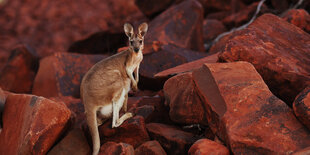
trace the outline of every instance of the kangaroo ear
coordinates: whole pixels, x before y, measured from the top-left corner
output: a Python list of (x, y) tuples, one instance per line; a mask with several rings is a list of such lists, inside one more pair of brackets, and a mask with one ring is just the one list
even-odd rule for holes
[(144, 37), (148, 29), (148, 25), (145, 21), (144, 23), (140, 24), (138, 29), (139, 33), (142, 37)]
[(133, 33), (134, 34), (132, 25), (128, 23), (125, 23), (124, 25), (124, 29), (125, 33), (129, 38), (133, 37)]

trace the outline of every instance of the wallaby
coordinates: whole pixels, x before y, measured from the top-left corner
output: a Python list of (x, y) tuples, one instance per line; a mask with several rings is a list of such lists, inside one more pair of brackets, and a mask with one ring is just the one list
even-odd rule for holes
[[(127, 105), (128, 93), (131, 87), (135, 91), (138, 89), (137, 84), (139, 80), (139, 67), (143, 57), (142, 51), (144, 46), (144, 37), (147, 31), (148, 27), (147, 23), (142, 23), (138, 28), (138, 34), (134, 33), (133, 27), (128, 23), (124, 24), (125, 33), (129, 39), (129, 48), (126, 50), (102, 60), (94, 65), (85, 75), (82, 80), (81, 87), (81, 97), (84, 105), (87, 121), (92, 138), (93, 148), (93, 155), (97, 155), (99, 153), (100, 145), (100, 141), (98, 127), (100, 125), (106, 120), (112, 117), (112, 128), (118, 127), (127, 119), (133, 117), (132, 113), (127, 112)], [(119, 119), (119, 112), (122, 108), (126, 113)]]

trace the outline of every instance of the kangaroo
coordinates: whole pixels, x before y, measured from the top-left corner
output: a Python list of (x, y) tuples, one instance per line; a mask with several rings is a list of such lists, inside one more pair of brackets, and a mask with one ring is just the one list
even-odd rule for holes
[[(134, 33), (133, 27), (128, 23), (124, 24), (125, 33), (129, 39), (129, 48), (126, 50), (102, 60), (94, 65), (85, 75), (82, 80), (80, 91), (85, 110), (87, 121), (92, 138), (93, 148), (93, 155), (97, 155), (99, 153), (100, 145), (100, 141), (98, 127), (100, 125), (108, 119), (112, 117), (112, 128), (120, 126), (124, 121), (133, 116), (132, 113), (127, 112), (127, 101), (130, 88), (134, 91), (138, 90), (137, 84), (139, 80), (139, 67), (143, 57), (142, 51), (144, 46), (144, 37), (147, 31), (148, 27), (147, 23), (142, 23), (138, 28), (138, 34)], [(119, 112), (122, 108), (126, 113), (119, 118)]]

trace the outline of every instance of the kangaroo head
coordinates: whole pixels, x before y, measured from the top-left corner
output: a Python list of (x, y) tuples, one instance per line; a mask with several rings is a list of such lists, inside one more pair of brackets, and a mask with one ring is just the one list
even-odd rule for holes
[(132, 51), (136, 52), (136, 53), (143, 49), (144, 45), (144, 37), (148, 29), (148, 27), (147, 23), (143, 23), (139, 25), (138, 29), (138, 33), (134, 33), (134, 30), (131, 24), (127, 23), (124, 24), (124, 29), (125, 33), (129, 39), (129, 49)]

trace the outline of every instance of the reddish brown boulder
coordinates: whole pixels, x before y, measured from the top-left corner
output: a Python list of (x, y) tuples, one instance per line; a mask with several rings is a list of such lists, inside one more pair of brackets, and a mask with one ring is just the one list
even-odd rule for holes
[(166, 103), (169, 105), (170, 109), (169, 115), (170, 115), (171, 120), (177, 123), (184, 124), (201, 124), (208, 125), (207, 121), (205, 117), (204, 110), (202, 104), (203, 104), (200, 99), (198, 95), (194, 89), (194, 82), (192, 78), (192, 73), (184, 73), (186, 74), (181, 74), (173, 77), (169, 79), (165, 82), (164, 89), (164, 91), (166, 99)]
[(155, 107), (150, 105), (145, 105), (143, 106), (131, 109), (129, 111), (134, 113), (134, 114), (138, 116), (142, 116), (144, 119), (146, 124), (147, 123), (151, 122), (151, 120), (156, 119), (154, 118), (156, 114), (155, 113)]
[(156, 74), (155, 73), (155, 78), (168, 78), (170, 77), (181, 73), (190, 72), (193, 70), (200, 68), (204, 63), (215, 63), (217, 62), (219, 53), (215, 53), (215, 54), (210, 55), (206, 57), (196, 60), (186, 63), (182, 64), (172, 68), (170, 68), (166, 70), (160, 72)]
[(208, 139), (201, 139), (197, 141), (196, 141), (191, 147), (188, 152), (189, 155), (198, 155), (202, 154), (219, 155), (228, 155), (230, 154), (228, 149), (224, 146), (218, 143)]
[(149, 140), (149, 136), (146, 130), (144, 120), (142, 116), (136, 116), (134, 117), (129, 119), (124, 122), (120, 127), (111, 129), (112, 123), (113, 122), (109, 121), (108, 121), (101, 126), (99, 127), (99, 131), (101, 139), (101, 143), (107, 142), (109, 141), (126, 143), (131, 145), (135, 148), (142, 144), (144, 142)]
[(159, 51), (144, 55), (143, 60), (141, 63), (140, 68), (140, 75), (139, 88), (142, 89), (158, 90), (162, 89), (162, 87), (166, 79), (163, 79), (155, 78), (154, 75), (159, 72), (179, 65), (205, 57), (207, 55), (206, 53), (198, 52), (182, 48), (179, 47), (171, 44), (167, 45), (163, 45)]
[(135, 150), (135, 155), (147, 155), (145, 154), (150, 155), (166, 155), (166, 153), (159, 143), (160, 142), (153, 140), (155, 141), (150, 141), (146, 142), (141, 145), (136, 149)]
[(164, 44), (171, 43), (183, 48), (186, 48), (198, 51), (204, 51), (203, 42), (203, 32), (202, 28), (203, 24), (203, 9), (200, 3), (196, 0), (187, 0), (171, 7), (162, 13), (154, 19), (149, 23), (149, 31), (145, 37), (146, 41), (146, 44), (150, 44), (154, 41), (159, 41)]
[(36, 55), (36, 52), (26, 45), (20, 45), (17, 47), (12, 51), (7, 63), (6, 64), (0, 74), (0, 86), (5, 90), (17, 93), (31, 93), (31, 91), (33, 83), (37, 70), (39, 63), (39, 59)]
[(226, 11), (227, 12), (234, 13), (244, 8), (245, 6), (241, 0), (199, 0), (202, 4), (204, 8), (205, 12), (205, 14), (210, 14), (210, 13)]
[(296, 116), (302, 124), (303, 123), (309, 130), (310, 128), (310, 86), (309, 86), (303, 90), (296, 98), (293, 104), (293, 109)]
[(52, 100), (56, 102), (63, 102), (71, 111), (72, 122), (72, 126), (73, 128), (77, 128), (82, 129), (83, 127), (86, 123), (86, 117), (83, 103), (82, 103), (81, 99), (76, 98), (69, 96), (66, 96), (62, 97), (55, 97), (49, 98)]
[(253, 64), (273, 93), (282, 99), (288, 104), (292, 104), (294, 99), (297, 95), (302, 90), (308, 85), (310, 85), (310, 64), (309, 66), (310, 58), (309, 51), (310, 53), (310, 35), (293, 25), (288, 23), (276, 16), (270, 14), (266, 14), (259, 17), (247, 28), (237, 32), (229, 37), (229, 41), (223, 44), (222, 52), (219, 56), (219, 61), (229, 62), (238, 61), (247, 61)]
[(11, 94), (7, 97), (3, 117), (3, 129), (0, 134), (0, 152), (6, 152), (6, 154), (46, 154), (56, 141), (63, 132), (70, 117), (70, 110), (62, 103), (52, 101), (44, 98), (31, 95), (23, 95)]
[(180, 130), (175, 127), (168, 125), (156, 123), (150, 123), (146, 125), (146, 126), (151, 138), (158, 141), (168, 154), (183, 154), (188, 151), (188, 150), (191, 145), (195, 141), (194, 134)]
[(91, 150), (89, 145), (84, 135), (83, 131), (82, 131), (78, 129), (73, 129), (75, 130), (72, 130), (55, 146), (49, 151), (48, 155), (70, 155), (68, 154), (77, 155), (85, 155), (90, 154)]
[(203, 23), (203, 35), (204, 43), (210, 44), (218, 35), (227, 31), (226, 27), (225, 27), (221, 21), (213, 19), (205, 19)]
[(50, 97), (64, 96), (68, 96), (79, 97), (80, 93), (80, 83), (84, 74), (97, 62), (101, 60), (107, 56), (101, 55), (86, 55), (67, 53), (55, 53), (54, 55), (43, 58), (40, 62), (40, 66), (37, 74), (35, 78), (33, 89), (32, 93), (39, 96)]
[(222, 63), (206, 64), (201, 68), (193, 72), (193, 78), (196, 84), (196, 88), (204, 103), (204, 108), (206, 112), (209, 124), (212, 130), (231, 150), (235, 154), (251, 154), (255, 153), (264, 154), (284, 154), (291, 153), (304, 148), (310, 145), (310, 132), (297, 120), (292, 111), (286, 104), (271, 93), (261, 77), (250, 63), (241, 61), (232, 63)]
[(133, 0), (128, 1), (120, 0), (107, 0), (103, 1), (99, 0), (86, 1), (82, 0), (68, 1), (57, 1), (41, 0), (28, 2), (20, 1), (13, 2), (9, 1), (3, 1), (4, 4), (1, 6), (0, 23), (0, 38), (1, 42), (0, 55), (3, 53), (8, 52), (13, 45), (19, 42), (26, 43), (36, 48), (41, 57), (47, 56), (57, 51), (65, 51), (73, 42), (84, 38), (98, 31), (104, 31), (116, 27), (122, 30), (123, 24), (128, 21), (135, 21), (145, 17), (135, 4)]
[(308, 147), (304, 149), (297, 152), (293, 153), (293, 155), (309, 155), (310, 153), (310, 147)]
[(123, 143), (107, 142), (101, 146), (99, 153), (99, 155), (117, 155), (115, 154), (120, 155), (134, 155), (134, 148), (129, 144)]
[(293, 24), (298, 27), (302, 29), (306, 32), (310, 33), (310, 16), (308, 12), (302, 9), (294, 9), (290, 10), (283, 15), (282, 16), (283, 19), (292, 24)]
[(151, 18), (157, 15), (161, 12), (168, 8), (175, 0), (150, 0), (146, 1), (142, 0), (135, 0), (135, 3), (144, 14), (145, 15), (150, 18)]

